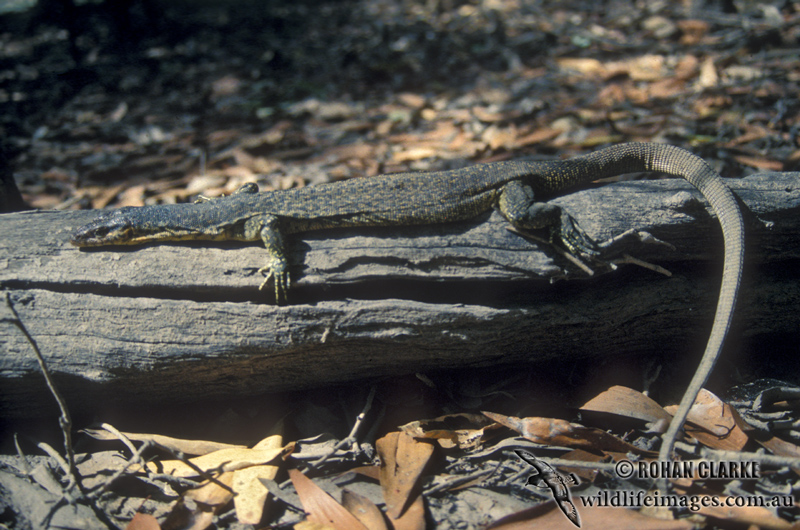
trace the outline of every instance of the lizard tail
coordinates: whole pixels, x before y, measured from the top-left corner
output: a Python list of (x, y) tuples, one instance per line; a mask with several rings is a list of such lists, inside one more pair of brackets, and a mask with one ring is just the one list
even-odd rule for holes
[(737, 200), (717, 172), (701, 158), (681, 148), (664, 144), (642, 143), (627, 143), (617, 145), (579, 157), (557, 162), (554, 171), (559, 171), (564, 182), (576, 184), (587, 178), (592, 180), (632, 172), (651, 171), (664, 173), (683, 178), (697, 188), (710, 204), (721, 225), (724, 239), (724, 265), (719, 297), (712, 328), (706, 348), (697, 369), (663, 438), (658, 460), (670, 460), (674, 443), (691, 407), (710, 374), (719, 356), (730, 327), (741, 280), (744, 251), (744, 224)]
[(720, 293), (710, 336), (704, 353), (696, 371), (663, 438), (658, 460), (670, 460), (675, 441), (698, 394), (707, 381), (719, 356), (730, 327), (741, 280), (744, 255), (744, 224), (737, 200), (717, 172), (702, 159), (682, 149), (673, 146), (658, 144), (632, 144), (620, 145), (638, 152), (637, 156), (643, 157), (648, 169), (682, 177), (698, 189), (710, 204), (721, 225), (724, 239), (724, 263)]

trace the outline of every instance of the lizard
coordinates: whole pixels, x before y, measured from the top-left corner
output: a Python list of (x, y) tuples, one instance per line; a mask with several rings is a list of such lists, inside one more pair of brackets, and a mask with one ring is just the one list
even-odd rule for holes
[(598, 179), (634, 172), (659, 172), (681, 177), (698, 189), (710, 205), (722, 227), (724, 242), (724, 262), (720, 293), (709, 339), (698, 367), (663, 438), (658, 459), (670, 460), (674, 443), (693, 402), (712, 371), (729, 330), (740, 285), (744, 250), (744, 224), (738, 202), (717, 172), (701, 158), (681, 148), (664, 144), (631, 142), (612, 146), (571, 159), (548, 161), (504, 161), (475, 165), (453, 170), (382, 175), (278, 191), (258, 192), (257, 184), (247, 184), (228, 196), (191, 203), (120, 208), (103, 214), (74, 233), (70, 242), (79, 247), (126, 245), (185, 240), (262, 241), (270, 258), (268, 264), (257, 271), (265, 275), (260, 290), (273, 280), (276, 303), (283, 301), (290, 286), (289, 267), (285, 249), (285, 237), (293, 233), (342, 227), (422, 225), (468, 220), (496, 207), (512, 226), (523, 231), (549, 228), (551, 240), (559, 241), (573, 253), (596, 255), (598, 247), (570, 215), (557, 206), (540, 200), (565, 192)]

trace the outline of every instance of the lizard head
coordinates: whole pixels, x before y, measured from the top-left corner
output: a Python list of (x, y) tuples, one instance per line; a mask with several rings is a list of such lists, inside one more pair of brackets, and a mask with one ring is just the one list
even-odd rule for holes
[(81, 247), (88, 247), (110, 245), (135, 244), (140, 237), (145, 235), (137, 228), (135, 208), (131, 207), (124, 207), (119, 209), (106, 213), (78, 229), (74, 232), (70, 240), (73, 245)]
[(105, 213), (93, 221), (76, 230), (71, 237), (70, 242), (74, 245), (80, 247), (89, 247), (119, 245), (137, 245), (161, 239), (180, 239), (180, 233), (169, 226), (165, 226), (162, 215), (158, 215), (165, 206), (157, 206), (149, 208), (150, 216), (143, 216), (143, 208), (125, 207)]
[(226, 223), (220, 222), (217, 210), (207, 208), (207, 203), (160, 205), (145, 207), (125, 207), (102, 214), (93, 221), (77, 229), (72, 235), (70, 241), (74, 245), (80, 247), (89, 247), (123, 245), (136, 245), (159, 241), (174, 241), (204, 239), (210, 240), (236, 238), (229, 233), (237, 231), (238, 223), (232, 222)]

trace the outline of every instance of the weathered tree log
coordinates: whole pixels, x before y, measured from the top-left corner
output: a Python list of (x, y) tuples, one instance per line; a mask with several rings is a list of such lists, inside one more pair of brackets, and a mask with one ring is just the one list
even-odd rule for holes
[[(495, 213), (469, 223), (424, 227), (355, 229), (299, 234), (290, 245), (294, 282), (288, 306), (274, 306), (271, 292), (257, 290), (267, 255), (261, 245), (173, 244), (81, 251), (67, 243), (72, 230), (96, 216), (95, 212), (35, 212), (0, 216), (0, 284), (56, 374), (60, 389), (75, 407), (97, 399), (182, 400), (290, 389), (361, 378), (442, 368), (593, 355), (617, 355), (647, 352), (699, 355), (708, 332), (718, 293), (722, 250), (721, 231), (692, 187), (678, 179), (616, 183), (558, 198), (591, 236), (601, 241), (635, 226), (673, 244), (677, 249), (641, 245), (634, 250), (637, 258), (654, 261), (676, 273), (671, 278), (628, 266), (587, 281), (586, 274), (552, 251), (509, 232), (505, 221)], [(800, 330), (799, 291), (792, 263), (800, 254), (800, 173), (772, 173), (730, 181), (730, 185), (757, 216), (748, 223), (749, 281), (735, 318), (740, 337)], [(0, 415), (29, 415), (50, 402), (32, 350), (4, 307), (0, 309)]]

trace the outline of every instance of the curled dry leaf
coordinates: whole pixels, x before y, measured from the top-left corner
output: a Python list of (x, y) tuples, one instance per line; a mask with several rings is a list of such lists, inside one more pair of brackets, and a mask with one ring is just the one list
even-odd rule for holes
[[(229, 444), (203, 440), (191, 440), (174, 438), (157, 434), (135, 433), (122, 432), (126, 437), (133, 441), (147, 442), (149, 441), (173, 451), (179, 451), (185, 454), (192, 455), (202, 455), (224, 449), (246, 449), (246, 446)], [(98, 440), (118, 440), (117, 436), (106, 430), (89, 428), (81, 431)]]
[(496, 430), (499, 426), (481, 414), (460, 413), (441, 416), (433, 419), (414, 421), (400, 427), (402, 431), (416, 438), (434, 439), (445, 449), (456, 447), (463, 450), (474, 449), (482, 444), (485, 440), (487, 430)]
[(577, 448), (596, 451), (611, 451), (630, 452), (641, 455), (654, 456), (655, 452), (643, 450), (616, 437), (604, 431), (569, 422), (561, 419), (536, 417), (520, 418), (502, 415), (484, 411), (483, 414), (503, 425), (519, 433), (527, 439), (537, 443), (562, 447)]

